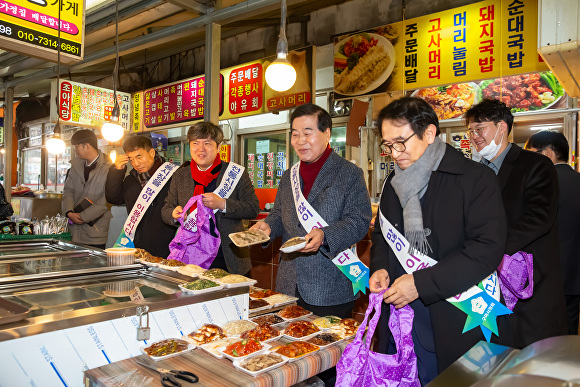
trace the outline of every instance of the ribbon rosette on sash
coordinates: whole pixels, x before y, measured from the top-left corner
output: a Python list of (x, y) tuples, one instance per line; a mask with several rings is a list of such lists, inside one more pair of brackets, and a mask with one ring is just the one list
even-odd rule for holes
[[(367, 266), (363, 264), (353, 250), (349, 249), (345, 249), (336, 256), (332, 261), (337, 267), (353, 284), (353, 291), (356, 295), (360, 290), (366, 295), (366, 290), (369, 286), (369, 270)], [(299, 171), (300, 161), (291, 168), (291, 181), (294, 201), (298, 218), (306, 231), (309, 232), (315, 228), (322, 228), (328, 226), (324, 219), (322, 218), (304, 197), (300, 188)]]
[[(495, 271), (476, 286), (473, 286), (466, 291), (446, 300), (467, 314), (467, 319), (462, 333), (479, 326), (488, 342), (491, 338), (491, 333), (498, 335), (496, 318), (501, 315), (509, 314), (513, 312), (500, 302), (500, 291), (498, 277)], [(384, 238), (392, 249), (401, 265), (407, 273), (411, 274), (417, 270), (436, 265), (437, 261), (421, 253), (409, 254), (409, 242), (385, 217), (380, 210), (378, 211), (381, 230)]]
[(134, 240), (135, 232), (146, 211), (159, 193), (170, 179), (179, 166), (166, 162), (158, 168), (156, 172), (142, 189), (137, 200), (128, 216), (121, 233), (113, 247), (134, 247)]

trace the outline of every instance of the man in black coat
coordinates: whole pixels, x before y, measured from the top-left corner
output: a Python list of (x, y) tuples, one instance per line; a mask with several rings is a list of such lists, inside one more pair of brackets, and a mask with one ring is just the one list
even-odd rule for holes
[(559, 196), (559, 205), (557, 215), (558, 228), (560, 239), (560, 263), (562, 267), (563, 273), (569, 334), (578, 336), (580, 296), (580, 225), (578, 221), (580, 217), (580, 202), (577, 197), (580, 187), (580, 173), (576, 172), (568, 163), (569, 155), (569, 145), (567, 139), (562, 133), (555, 131), (542, 131), (535, 134), (528, 139), (525, 148), (530, 151), (540, 153), (548, 157), (554, 165), (558, 174)]
[[(464, 157), (461, 153), (439, 140), (439, 122), (433, 109), (423, 99), (403, 98), (393, 102), (381, 110), (378, 121), (381, 131), (383, 151), (390, 154), (397, 165), (395, 171), (388, 176), (382, 191), (378, 217), (372, 234), (370, 291), (375, 293), (390, 287), (383, 295), (385, 300), (378, 328), (378, 351), (391, 353), (395, 350), (387, 324), (389, 319), (389, 303), (399, 308), (408, 304), (414, 311), (412, 335), (414, 347), (418, 360), (419, 377), (423, 386), (484, 338), (479, 326), (462, 334), (467, 317), (465, 313), (446, 300), (465, 291), (480, 282), (496, 270), (502, 258), (505, 247), (506, 223), (497, 179), (489, 169)], [(413, 231), (408, 224), (420, 222), (412, 216), (413, 211), (422, 217), (417, 232), (424, 235), (429, 249), (425, 254), (437, 262), (432, 266), (420, 269), (408, 274), (387, 242), (384, 231), (395, 229), (412, 243)], [(414, 197), (405, 202), (405, 186), (411, 186), (419, 180), (423, 180), (416, 188)], [(391, 225), (379, 220), (381, 213)], [(407, 203), (415, 201), (414, 211)], [(417, 167), (424, 172), (417, 178)], [(426, 165), (425, 158), (433, 160)], [(402, 187), (396, 182), (400, 179)]]
[(465, 113), (464, 118), (469, 127), (468, 134), (472, 144), (482, 157), (481, 162), (493, 170), (498, 177), (507, 219), (507, 241), (505, 253), (510, 256), (520, 251), (533, 255), (533, 294), (529, 299), (518, 300), (512, 315), (499, 317), (498, 322), (500, 333), (498, 343), (517, 348), (522, 348), (539, 340), (558, 335), (564, 335), (568, 333), (564, 297), (564, 291), (559, 259), (559, 244), (556, 220), (558, 204), (558, 184), (556, 171), (550, 160), (536, 153), (527, 151), (507, 141), (513, 122), (513, 116), (509, 108), (501, 101), (487, 99), (473, 106)]
[[(151, 139), (143, 136), (134, 136), (126, 140), (122, 147), (127, 155), (118, 155), (113, 166), (110, 167), (107, 177), (105, 190), (107, 201), (112, 204), (119, 205), (125, 204), (129, 213), (137, 201), (144, 187), (157, 170), (165, 161), (152, 147)], [(171, 180), (169, 180), (150, 204), (135, 232), (134, 243), (135, 247), (143, 249), (155, 256), (167, 258), (169, 254), (169, 244), (175, 235), (176, 228), (167, 224), (162, 221), (161, 214), (170, 185)], [(128, 161), (133, 166), (132, 170), (126, 175)]]

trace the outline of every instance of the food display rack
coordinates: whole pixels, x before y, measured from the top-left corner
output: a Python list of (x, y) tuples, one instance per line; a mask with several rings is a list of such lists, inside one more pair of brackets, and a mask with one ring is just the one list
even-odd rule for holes
[[(109, 266), (104, 251), (60, 240), (47, 239), (43, 240), (13, 241), (0, 244), (0, 298), (27, 309), (20, 320), (0, 325), (0, 372), (3, 386), (42, 385), (81, 386), (83, 379), (83, 371), (121, 360), (141, 355), (141, 348), (150, 342), (185, 335), (208, 322), (219, 323), (248, 317), (249, 301), (249, 287), (234, 288), (196, 295), (180, 291), (178, 285), (192, 279), (172, 271), (161, 269), (149, 269), (139, 264), (120, 266)], [(147, 326), (151, 329), (150, 340), (137, 341), (138, 325)]]

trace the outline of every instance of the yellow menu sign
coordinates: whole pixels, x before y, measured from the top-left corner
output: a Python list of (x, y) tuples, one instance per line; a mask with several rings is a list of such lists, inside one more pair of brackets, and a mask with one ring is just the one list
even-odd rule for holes
[[(0, 47), (29, 56), (33, 56), (50, 61), (57, 61), (59, 27), (60, 29), (60, 40), (61, 62), (68, 64), (83, 59), (84, 29), (84, 0), (59, 0), (55, 1), (45, 0), (14, 0), (8, 1), (0, 0)], [(60, 5), (60, 24), (59, 21), (59, 3)]]

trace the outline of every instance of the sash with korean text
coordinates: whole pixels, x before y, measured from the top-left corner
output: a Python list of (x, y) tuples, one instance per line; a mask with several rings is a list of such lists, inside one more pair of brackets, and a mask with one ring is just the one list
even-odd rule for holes
[[(464, 327), (463, 333), (480, 326), (485, 338), (489, 342), (491, 338), (491, 333), (498, 335), (496, 318), (501, 315), (506, 315), (512, 313), (507, 307), (500, 302), (500, 291), (497, 273), (495, 271), (478, 284), (455, 296), (446, 300), (467, 314), (467, 319)], [(412, 254), (409, 253), (409, 242), (386, 218), (379, 209), (379, 219), (382, 234), (403, 268), (409, 275), (418, 270), (436, 265), (437, 261), (417, 251)]]
[[(353, 284), (354, 295), (361, 291), (366, 294), (366, 289), (369, 285), (369, 269), (360, 260), (354, 251), (347, 248), (338, 254), (332, 261), (337, 267)], [(305, 198), (300, 187), (299, 172), (300, 161), (291, 168), (291, 181), (294, 201), (298, 218), (307, 233), (316, 228), (322, 228), (328, 226), (325, 221), (316, 211)]]
[[(222, 178), (222, 180), (218, 187), (214, 191), (214, 193), (221, 198), (226, 199), (230, 196), (239, 182), (245, 168), (235, 163), (230, 162)], [(197, 230), (197, 207), (188, 215), (183, 226), (188, 230), (193, 232)], [(219, 209), (214, 209), (215, 214)]]
[(123, 229), (114, 246), (117, 247), (134, 247), (134, 235), (139, 224), (147, 210), (155, 198), (168, 182), (179, 166), (169, 162), (166, 162), (158, 168), (156, 172), (148, 181), (141, 191), (138, 199), (131, 210), (123, 227)]

